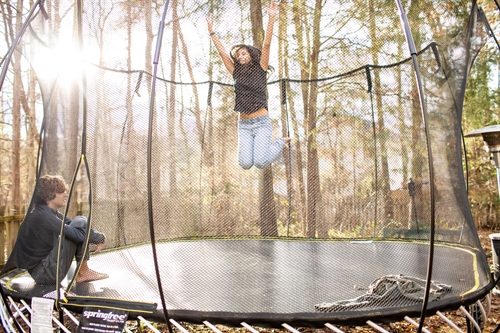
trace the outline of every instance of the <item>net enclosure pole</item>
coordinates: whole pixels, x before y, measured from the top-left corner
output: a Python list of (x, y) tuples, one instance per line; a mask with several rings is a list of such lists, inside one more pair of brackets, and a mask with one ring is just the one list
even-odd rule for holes
[(148, 206), (148, 213), (150, 232), (151, 242), (158, 288), (162, 305), (164, 318), (170, 333), (173, 332), (169, 317), (163, 290), (159, 267), (158, 266), (158, 257), (156, 247), (155, 234), (153, 221), (152, 192), (152, 139), (153, 123), (155, 104), (155, 93), (159, 60), (160, 56), (161, 45), (163, 38), (163, 34), (165, 26), (166, 15), (169, 7), (169, 1), (167, 0), (164, 7), (160, 23), (159, 22), (157, 42), (153, 62), (153, 73), (152, 77), (149, 110), (148, 134), (147, 149), (147, 188), (148, 198), (147, 202)]
[(33, 15), (39, 6), (44, 18), (48, 19), (47, 14), (43, 6), (44, 0), (39, 0), (33, 5), (27, 16), (25, 21), (21, 27), (13, 43), (9, 49), (7, 54), (5, 56), (0, 62), (0, 68), (3, 64), (3, 67), (0, 73), (0, 92), (2, 89), (3, 85), (7, 72), (12, 55), (14, 52), (25, 32), (32, 19)]
[(430, 135), (427, 117), (427, 111), (424, 98), (423, 85), (417, 58), (417, 52), (407, 17), (400, 0), (395, 0), (397, 6), (399, 11), (402, 26), (411, 56), (417, 85), (419, 98), (424, 126), (427, 144), (430, 191), (430, 229), (428, 265), (427, 270), (426, 286), (423, 300), (419, 327), (418, 325), (417, 333), (421, 333), (427, 307), (430, 289), (432, 281), (432, 273), (434, 250), (435, 213), (434, 174), (432, 152), (430, 139)]

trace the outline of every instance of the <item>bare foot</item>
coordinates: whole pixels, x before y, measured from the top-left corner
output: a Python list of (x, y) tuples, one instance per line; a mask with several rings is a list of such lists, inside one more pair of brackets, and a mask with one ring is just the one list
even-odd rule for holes
[(286, 142), (284, 143), (288, 143), (291, 142), (291, 138), (289, 137), (283, 137), (283, 140)]
[(76, 281), (78, 283), (95, 281), (104, 279), (109, 278), (109, 275), (104, 273), (100, 273), (96, 271), (90, 270), (92, 269), (88, 269), (83, 271), (81, 269), (77, 276)]

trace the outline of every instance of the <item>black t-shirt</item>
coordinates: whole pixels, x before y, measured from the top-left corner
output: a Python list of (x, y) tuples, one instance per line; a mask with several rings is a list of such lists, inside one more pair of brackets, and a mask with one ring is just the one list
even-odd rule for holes
[[(20, 227), (15, 247), (16, 253), (17, 267), (29, 270), (33, 269), (39, 262), (48, 256), (54, 246), (57, 246), (57, 242), (61, 229), (62, 219), (62, 215), (58, 212), (45, 205), (37, 205), (32, 211), (27, 214)], [(64, 228), (64, 234), (66, 238), (78, 244), (84, 243), (86, 238), (87, 228), (78, 228), (68, 225), (72, 220), (66, 217)], [(89, 243), (94, 243), (96, 244), (104, 242), (105, 238), (104, 234), (91, 229), (89, 239)]]
[(235, 97), (235, 111), (247, 114), (252, 113), (264, 107), (267, 109), (267, 74), (258, 63), (252, 61), (248, 66), (244, 66), (236, 64), (233, 73)]

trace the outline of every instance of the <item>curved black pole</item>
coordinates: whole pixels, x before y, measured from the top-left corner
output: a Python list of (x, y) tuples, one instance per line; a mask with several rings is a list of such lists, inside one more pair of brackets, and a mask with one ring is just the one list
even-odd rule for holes
[(424, 97), (423, 86), (417, 59), (417, 53), (416, 49), (406, 14), (400, 0), (395, 0), (400, 14), (401, 21), (412, 59), (418, 90), (427, 143), (430, 190), (430, 235), (429, 254), (427, 272), (425, 292), (422, 307), (419, 326), (418, 325), (417, 333), (422, 333), (423, 325), (425, 319), (425, 315), (427, 308), (429, 293), (432, 281), (432, 274), (434, 250), (435, 215), (435, 202), (434, 175), (432, 151), (427, 116), (427, 111)]
[(0, 63), (0, 66), (4, 65), (0, 74), (0, 92), (2, 89), (3, 85), (12, 55), (14, 51), (19, 43), (30, 22), (33, 15), (39, 5), (45, 18), (47, 15), (43, 6), (44, 0), (38, 0), (33, 6), (27, 16), (25, 21), (21, 27), (13, 43), (9, 49), (6, 55)]
[(158, 286), (163, 309), (164, 319), (168, 327), (170, 333), (174, 333), (173, 332), (169, 319), (168, 312), (164, 296), (158, 264), (153, 221), (152, 194), (151, 158), (152, 152), (152, 133), (154, 113), (155, 97), (155, 91), (158, 67), (160, 51), (165, 23), (165, 19), (169, 4), (169, 0), (167, 0), (165, 4), (162, 16), (158, 29), (158, 35), (154, 58), (153, 61), (153, 71), (151, 87), (149, 116), (148, 133), (147, 156), (147, 182), (148, 204), (148, 213), (152, 250)]
[[(485, 24), (486, 24), (489, 31), (496, 44), (498, 49), (500, 49), (500, 45), (495, 35), (495, 33), (491, 27), (488, 20), (485, 20)], [(495, 0), (495, 4), (496, 3), (498, 8), (500, 9), (499, 5), (497, 0)], [(479, 8), (483, 15), (485, 15), (482, 9)]]
[(374, 238), (376, 234), (377, 224), (378, 214), (377, 216), (378, 206), (378, 160), (377, 156), (378, 154), (377, 150), (376, 129), (376, 123), (374, 113), (373, 90), (373, 85), (370, 68), (369, 66), (365, 66), (365, 71), (367, 82), (367, 92), (369, 93), (371, 110), (372, 122), (373, 139), (374, 147), (374, 155), (375, 175), (374, 173), (375, 182), (374, 180), (375, 186), (374, 214), (373, 233), (372, 232)]
[[(82, 125), (81, 148), (81, 154), (74, 171), (69, 190), (69, 194), (67, 199), (67, 203), (71, 202), (74, 186), (76, 182), (78, 171), (83, 163), (86, 169), (86, 175), (89, 182), (89, 187), (88, 202), (92, 202), (92, 183), (90, 180), (90, 172), (86, 155), (86, 149), (87, 109), (87, 86), (86, 73), (84, 65), (83, 46), (83, 26), (82, 22), (83, 12), (83, 0), (78, 0), (76, 3), (77, 34), (78, 38), (79, 62), (81, 66), (81, 76), (82, 106)], [(60, 302), (60, 298), (59, 277), (56, 282), (56, 293), (55, 306), (59, 312), (60, 320), (63, 320), (63, 316), (62, 309), (59, 304)], [(89, 228), (87, 228), (87, 238), (86, 242), (88, 245), (88, 238), (90, 233), (92, 209), (92, 204), (89, 204), (89, 212), (87, 217), (89, 222)], [(64, 225), (62, 223), (59, 241), (59, 252), (62, 252), (62, 241), (64, 238)], [(64, 211), (62, 220), (64, 221), (68, 212), (69, 204), (67, 204)], [(60, 269), (60, 257), (58, 255), (57, 265)], [(75, 277), (69, 287), (70, 288), (74, 285)], [(78, 268), (78, 270), (81, 264), (80, 261)], [(88, 251), (87, 246), (85, 251)]]
[[(288, 145), (288, 163), (286, 175), (287, 179), (287, 198), (288, 202), (287, 213), (287, 237), (289, 236), (291, 220), (292, 212), (292, 193), (293, 189), (292, 184), (292, 147), (290, 143)], [(290, 137), (290, 125), (287, 104), (287, 79), (280, 79), (280, 88), (281, 104), (284, 109), (285, 114), (286, 134), (287, 137)]]

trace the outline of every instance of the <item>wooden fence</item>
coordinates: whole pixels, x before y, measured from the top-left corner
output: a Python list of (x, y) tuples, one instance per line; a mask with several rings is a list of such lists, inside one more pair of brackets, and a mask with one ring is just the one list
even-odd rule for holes
[(4, 266), (8, 257), (12, 251), (16, 240), (20, 224), (24, 218), (25, 214), (25, 207), (23, 207), (19, 210), (12, 209), (11, 207), (6, 206), (0, 208), (0, 212), (4, 213), (0, 215), (0, 268)]

